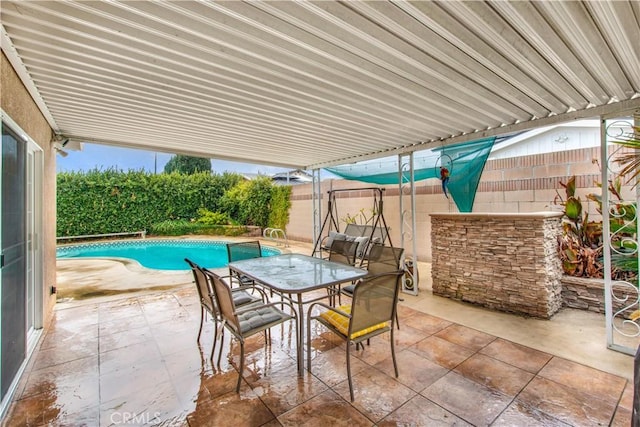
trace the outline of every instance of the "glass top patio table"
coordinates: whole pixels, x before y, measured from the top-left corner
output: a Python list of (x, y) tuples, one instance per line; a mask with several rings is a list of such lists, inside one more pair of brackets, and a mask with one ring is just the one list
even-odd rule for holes
[(266, 286), (281, 293), (294, 294), (302, 293), (357, 279), (366, 275), (368, 271), (344, 264), (302, 254), (284, 254), (274, 256), (249, 259), (229, 263), (229, 268), (249, 277)]
[(249, 259), (232, 262), (227, 265), (230, 269), (242, 275), (247, 276), (263, 286), (278, 292), (284, 298), (297, 305), (297, 357), (299, 375), (303, 376), (303, 349), (301, 344), (304, 340), (305, 335), (304, 324), (304, 304), (326, 298), (330, 295), (303, 300), (303, 294), (317, 289), (328, 288), (333, 285), (355, 280), (365, 276), (367, 271), (356, 267), (311, 256), (299, 254), (284, 254), (274, 256)]

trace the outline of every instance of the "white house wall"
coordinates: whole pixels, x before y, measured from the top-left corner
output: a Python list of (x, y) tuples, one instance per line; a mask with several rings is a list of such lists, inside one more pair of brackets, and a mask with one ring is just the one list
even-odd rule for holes
[(508, 143), (506, 140), (503, 148), (503, 144), (497, 144), (489, 157), (490, 160), (532, 155), (542, 153), (554, 152), (596, 147), (600, 146), (599, 122), (596, 120), (592, 121), (582, 121), (577, 125), (570, 124), (547, 127), (541, 129), (528, 132), (513, 138), (517, 143)]

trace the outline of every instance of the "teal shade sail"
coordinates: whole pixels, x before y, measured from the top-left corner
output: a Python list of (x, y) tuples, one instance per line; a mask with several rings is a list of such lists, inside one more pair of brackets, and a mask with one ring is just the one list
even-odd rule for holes
[[(414, 152), (414, 180), (418, 181), (431, 178), (441, 179), (440, 167), (445, 167), (449, 172), (449, 178), (445, 185), (448, 196), (452, 198), (460, 212), (472, 212), (476, 192), (484, 166), (497, 137), (491, 137), (478, 140), (421, 151)], [(328, 168), (326, 170), (345, 179), (361, 181), (381, 185), (398, 184), (401, 178), (399, 173), (398, 156), (390, 157)]]

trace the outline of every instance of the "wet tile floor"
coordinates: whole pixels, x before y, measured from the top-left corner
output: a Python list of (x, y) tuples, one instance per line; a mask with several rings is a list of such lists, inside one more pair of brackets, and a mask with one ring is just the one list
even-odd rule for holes
[(240, 393), (235, 393), (240, 346), (226, 337), (220, 366), (214, 366), (209, 359), (214, 323), (206, 322), (199, 345), (196, 340), (201, 314), (194, 286), (162, 292), (70, 306), (54, 310), (54, 319), (31, 359), (3, 425), (10, 426), (102, 426), (137, 425), (190, 426), (454, 426), (630, 426), (633, 393), (631, 381), (402, 306), (400, 310), (400, 327), (395, 336), (400, 376), (394, 378), (388, 334), (374, 338), (366, 349), (353, 352), (352, 369), (356, 399), (352, 404), (349, 399), (344, 344), (318, 325), (312, 326), (312, 372), (297, 377), (294, 333), (289, 324), (272, 329), (270, 346), (266, 346), (262, 334), (248, 340), (244, 377)]

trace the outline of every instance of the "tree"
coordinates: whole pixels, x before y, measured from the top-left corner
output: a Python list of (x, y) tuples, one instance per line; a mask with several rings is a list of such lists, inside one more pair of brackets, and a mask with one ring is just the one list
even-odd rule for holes
[(164, 170), (165, 173), (178, 172), (185, 174), (193, 174), (199, 172), (211, 172), (211, 162), (208, 158), (185, 156), (187, 155), (175, 155), (166, 163)]

